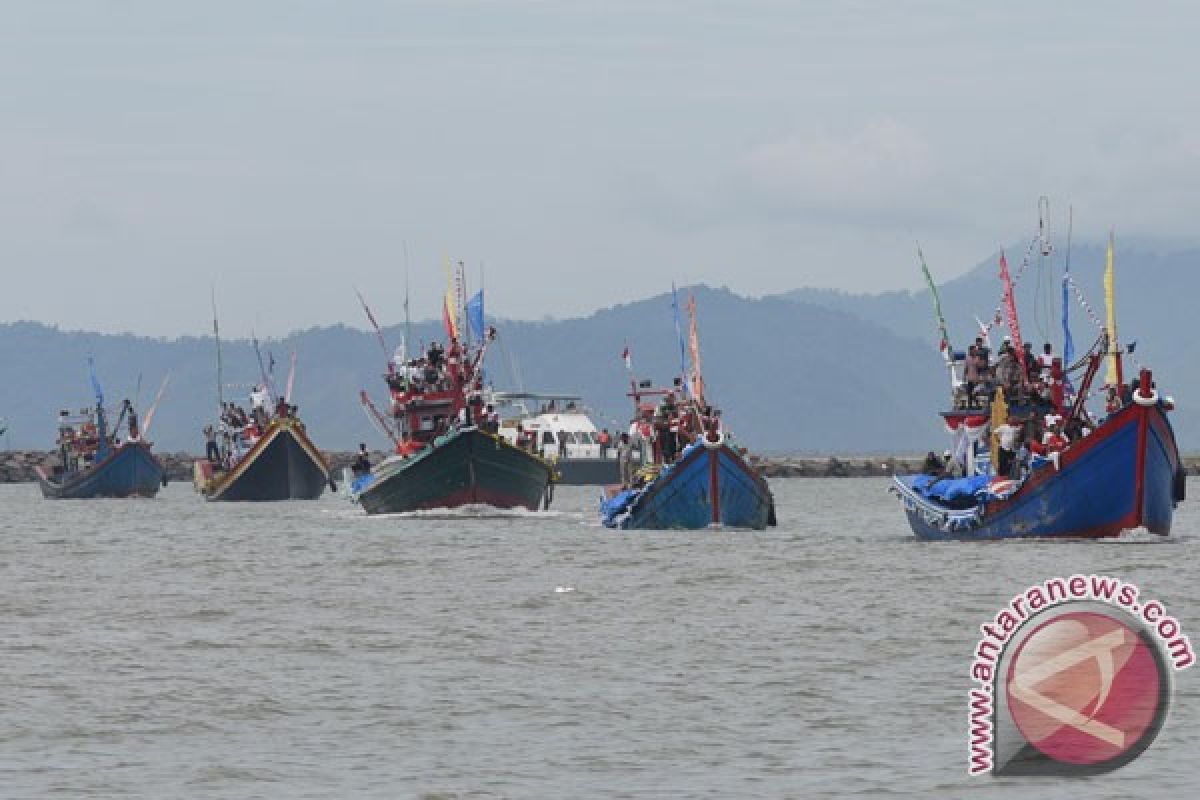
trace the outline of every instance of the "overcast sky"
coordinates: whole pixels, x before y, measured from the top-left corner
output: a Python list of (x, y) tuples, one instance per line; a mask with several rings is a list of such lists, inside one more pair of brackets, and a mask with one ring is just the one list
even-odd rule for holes
[(1077, 236), (1104, 232), (1191, 240), (1200, 211), (1200, 112), (1195, 49), (1200, 14), (1186, 3), (740, 2), (516, 2), (302, 2), (29, 1), (5, 3), (0, 35), (0, 321), (35, 319), (75, 328), (172, 335), (209, 329), (209, 287), (215, 282), (226, 330), (269, 334), (340, 321), (362, 325), (352, 287), (363, 290), (385, 323), (401, 319), (406, 242), (415, 316), (437, 315), (444, 253), (485, 270), (489, 312), (508, 317), (570, 316), (701, 280), (756, 296), (808, 285), (868, 290), (917, 286), (912, 240), (920, 237), (933, 270), (946, 279), (1035, 230), (1038, 194), (1050, 195), (1056, 215), (1074, 204)]

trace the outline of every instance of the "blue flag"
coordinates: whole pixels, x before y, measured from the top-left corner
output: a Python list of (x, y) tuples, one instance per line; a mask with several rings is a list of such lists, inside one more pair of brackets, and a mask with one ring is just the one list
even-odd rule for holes
[(88, 362), (90, 376), (97, 402), (97, 407), (103, 407), (104, 403), (104, 398), (101, 386), (96, 375), (93, 357), (89, 355), (87, 360)]
[(481, 289), (469, 299), (466, 305), (466, 313), (470, 335), (476, 341), (481, 343), (484, 339), (484, 327), (485, 323), (483, 290)]

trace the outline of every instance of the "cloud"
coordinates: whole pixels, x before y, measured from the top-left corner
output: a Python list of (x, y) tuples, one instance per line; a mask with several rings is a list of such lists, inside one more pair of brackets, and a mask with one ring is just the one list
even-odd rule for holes
[(934, 160), (929, 143), (919, 131), (894, 119), (884, 118), (870, 121), (849, 132), (806, 131), (757, 146), (740, 160), (740, 171), (749, 190), (768, 203), (801, 208), (821, 208), (824, 212), (853, 217), (862, 215), (873, 216), (885, 211), (894, 216), (897, 204), (921, 192), (934, 176)]

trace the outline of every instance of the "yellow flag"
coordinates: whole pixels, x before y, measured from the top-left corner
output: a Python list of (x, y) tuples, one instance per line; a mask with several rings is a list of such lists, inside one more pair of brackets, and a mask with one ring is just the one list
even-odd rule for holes
[(1109, 347), (1110, 355), (1108, 360), (1106, 376), (1106, 383), (1111, 386), (1117, 386), (1120, 381), (1118, 374), (1118, 338), (1116, 322), (1114, 290), (1113, 237), (1110, 232), (1106, 258), (1106, 268), (1104, 276), (1104, 286), (1107, 311), (1107, 331), (1109, 338)]
[(458, 301), (454, 278), (448, 256), (444, 256), (444, 265), (447, 277), (447, 290), (444, 298), (443, 315), (443, 321), (449, 337), (458, 338), (459, 323), (458, 318)]
[(999, 442), (994, 432), (1002, 425), (1006, 423), (1008, 418), (1008, 410), (1003, 388), (997, 387), (992, 404), (992, 410), (990, 424), (992, 434), (990, 452), (993, 475), (998, 475), (999, 465)]

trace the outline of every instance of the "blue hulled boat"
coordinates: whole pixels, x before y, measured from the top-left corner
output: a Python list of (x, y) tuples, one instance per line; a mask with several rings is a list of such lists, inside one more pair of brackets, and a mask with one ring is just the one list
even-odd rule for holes
[[(1161, 535), (1170, 534), (1174, 509), (1185, 497), (1186, 479), (1169, 417), (1174, 402), (1158, 393), (1150, 370), (1143, 367), (1131, 383), (1123, 379), (1123, 355), (1134, 351), (1118, 345), (1113, 297), (1113, 244), (1110, 238), (1105, 275), (1107, 318), (1098, 338), (1085, 357), (1071, 365), (1073, 348), (1068, 321), (1068, 289), (1073, 286), (1068, 269), (1062, 280), (1063, 359), (1054, 356), (1048, 343), (1041, 357), (1022, 344), (1013, 292), (1013, 279), (1001, 254), (999, 275), (1004, 283), (1003, 305), (1011, 338), (1006, 339), (993, 369), (982, 335), (965, 355), (952, 353), (934, 284), (929, 278), (942, 336), (942, 349), (952, 380), (955, 409), (941, 414), (956, 442), (941, 468), (932, 452), (927, 459), (926, 474), (895, 477), (891, 490), (901, 500), (913, 534), (924, 540), (1112, 537), (1137, 528)], [(1092, 415), (1086, 407), (1100, 366), (1107, 363), (1104, 415)], [(1041, 243), (1043, 256), (1052, 252), (1048, 242), (1039, 237), (1029, 248)], [(1074, 385), (1070, 373), (1086, 368), (1081, 380)]]
[[(153, 497), (166, 482), (165, 469), (151, 451), (151, 445), (145, 438), (167, 382), (163, 383), (142, 427), (132, 403), (126, 398), (115, 423), (110, 429), (102, 391), (92, 361), (88, 359), (97, 405), (74, 416), (67, 410), (60, 411), (58, 421), (58, 445), (59, 463), (50, 468), (39, 466), (36, 471), (44, 498), (75, 499), (102, 497)], [(118, 438), (123, 425), (127, 434), (124, 442)]]
[(150, 444), (143, 442), (127, 442), (108, 448), (104, 454), (98, 454), (94, 464), (79, 469), (65, 469), (59, 464), (50, 469), (40, 466), (36, 469), (43, 496), (54, 499), (108, 497), (153, 497), (166, 482), (163, 466), (151, 451)]
[[(1048, 537), (1092, 538), (1117, 536), (1123, 531), (1143, 528), (1155, 534), (1170, 534), (1174, 507), (1185, 498), (1185, 477), (1168, 415), (1170, 407), (1153, 392), (1134, 396), (1134, 401), (1107, 418), (1097, 429), (1059, 453), (1057, 469), (1052, 460), (1036, 458), (1029, 474), (1020, 482), (985, 476), (972, 491), (971, 478), (936, 482), (924, 475), (895, 477), (893, 490), (903, 502), (910, 527), (919, 538), (930, 540)], [(961, 499), (953, 499), (957, 488)]]
[(762, 530), (775, 523), (773, 496), (764, 479), (737, 451), (722, 441), (712, 442), (702, 439), (685, 448), (678, 461), (662, 467), (655, 477), (640, 488), (621, 490), (602, 502), (601, 511), (603, 524), (610, 528), (633, 529), (698, 529), (714, 526)]
[[(694, 297), (688, 297), (690, 364), (683, 363), (684, 344), (678, 317), (678, 301), (674, 303), (681, 356), (681, 373), (672, 389), (654, 389), (650, 381), (632, 381), (629, 396), (634, 401), (635, 416), (629, 432), (622, 435), (617, 452), (623, 452), (621, 485), (607, 488), (600, 507), (602, 524), (613, 529), (700, 529), (712, 527), (763, 529), (776, 524), (773, 496), (764, 478), (746, 461), (743, 448), (734, 447), (722, 425), (720, 413), (706, 402), (704, 381), (700, 369), (700, 356)], [(633, 448), (641, 448), (640, 469), (633, 475)]]

